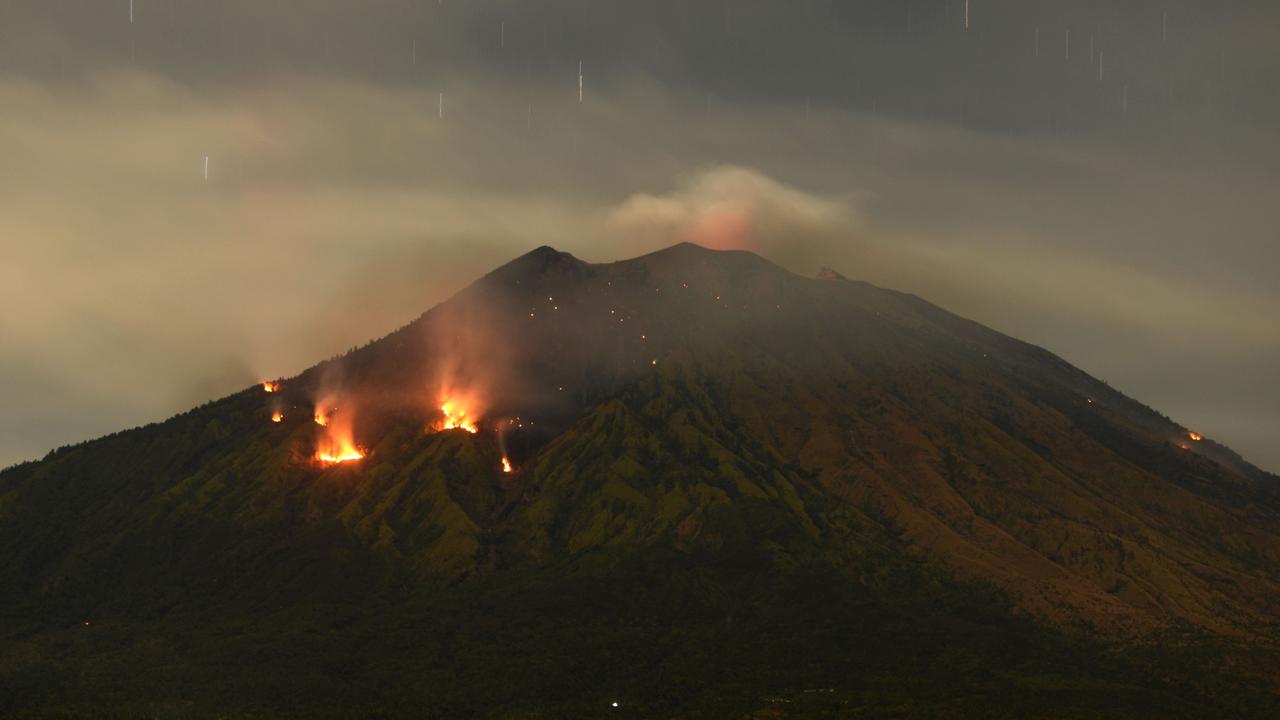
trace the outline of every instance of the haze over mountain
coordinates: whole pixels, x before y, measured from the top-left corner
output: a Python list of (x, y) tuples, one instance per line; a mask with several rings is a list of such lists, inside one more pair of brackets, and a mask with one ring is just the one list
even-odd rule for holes
[(629, 261), (592, 265), (545, 246), (507, 263), (391, 335), (292, 377), (257, 385), (159, 423), (69, 447), (0, 473), (0, 713), (35, 717), (151, 714), (165, 716), (591, 716), (615, 712), (637, 717), (981, 716), (986, 717), (1258, 716), (1275, 711), (1280, 678), (1280, 478), (1044, 351), (949, 313), (923, 299), (849, 279), (833, 270), (802, 278), (746, 251), (714, 251), (686, 243)]
[(1234, 447), (1266, 470), (1280, 471), (1280, 335), (1274, 207), (1280, 158), (1280, 53), (1274, 52), (1280, 5), (1272, 0), (1036, 0), (958, 0), (755, 0), (746, 3), (675, 0), (481, 0), (133, 2), (126, 0), (8, 0), (0, 7), (0, 208), (0, 305), (22, 310), (0, 314), (0, 467), (40, 457), (52, 447), (166, 417), (267, 375), (290, 374), (398, 325), (509, 258), (545, 243), (595, 262), (630, 257), (694, 237), (661, 222), (732, 208), (751, 218), (747, 248), (806, 276), (827, 264), (875, 284), (921, 295), (958, 313), (1042, 346)]

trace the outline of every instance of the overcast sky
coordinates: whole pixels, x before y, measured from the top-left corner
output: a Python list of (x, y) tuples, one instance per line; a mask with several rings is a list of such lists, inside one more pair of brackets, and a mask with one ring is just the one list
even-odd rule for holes
[[(38, 457), (53, 447), (155, 420), (265, 378), (286, 375), (396, 328), (494, 266), (544, 243), (596, 262), (621, 259), (681, 240), (750, 248), (804, 275), (828, 265), (849, 276), (906, 291), (1043, 347), (1273, 471), (1280, 470), (1280, 250), (1276, 232), (1280, 197), (1280, 2), (970, 0), (967, 31), (964, 0), (445, 0), (341, 2), (334, 0), (133, 0), (96, 0), (5, 0), (0, 12), (0, 465)], [(726, 233), (721, 217), (742, 219)]]

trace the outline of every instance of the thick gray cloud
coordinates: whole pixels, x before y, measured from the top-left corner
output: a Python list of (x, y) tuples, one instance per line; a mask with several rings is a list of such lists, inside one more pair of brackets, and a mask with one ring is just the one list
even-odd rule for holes
[[(490, 268), (541, 243), (590, 259), (613, 261), (683, 239), (749, 248), (806, 275), (827, 264), (851, 276), (919, 294), (963, 314), (1043, 346), (1272, 469), (1279, 468), (1280, 399), (1275, 230), (1278, 66), (1268, 33), (1280, 16), (1273, 3), (1039, 3), (972, 0), (972, 30), (962, 30), (961, 2), (585, 2), (165, 3), (137, 0), (131, 27), (127, 0), (111, 3), (18, 1), (0, 7), (0, 335), (0, 464), (37, 456), (56, 445), (151, 420), (265, 377), (286, 374), (393, 329)], [(577, 60), (584, 59), (584, 103), (578, 100)], [(1066, 28), (1073, 31), (1073, 57), (1064, 57)]]

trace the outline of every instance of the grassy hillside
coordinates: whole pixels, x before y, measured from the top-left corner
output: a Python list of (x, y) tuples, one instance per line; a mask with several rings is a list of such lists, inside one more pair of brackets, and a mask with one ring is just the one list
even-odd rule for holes
[[(0, 475), (0, 715), (23, 717), (596, 717), (1270, 717), (1276, 710), (1280, 529), (1276, 479), (1048, 354), (903, 295), (840, 279), (801, 279), (750, 255), (681, 246), (634, 261), (595, 267), (545, 248), (516, 260), (389, 337), (285, 381), (279, 394), (252, 388), (166, 421), (65, 449)], [(365, 459), (332, 467), (317, 463), (313, 405), (330, 394), (350, 413)], [(429, 431), (443, 375), (485, 394), (482, 432)], [(504, 447), (517, 471), (501, 472)]]

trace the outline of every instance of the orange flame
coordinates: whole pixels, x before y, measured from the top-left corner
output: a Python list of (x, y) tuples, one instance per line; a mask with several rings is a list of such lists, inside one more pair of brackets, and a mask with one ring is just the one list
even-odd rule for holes
[(268, 381), (263, 381), (262, 386), (264, 392), (269, 393), (274, 393), (279, 391), (280, 387), (280, 383)]
[(277, 411), (273, 413), (271, 419), (273, 423), (281, 423), (284, 417), (283, 413)]
[(474, 434), (478, 432), (478, 427), (474, 420), (468, 418), (469, 409), (463, 402), (446, 396), (441, 399), (440, 410), (444, 418), (436, 424), (435, 431), (442, 431), (452, 429), (461, 429)]
[(1194, 441), (1200, 441), (1204, 438), (1202, 436), (1194, 432), (1188, 432), (1189, 438)]
[(502, 469), (504, 473), (510, 473), (514, 471), (509, 459), (505, 456), (502, 456)]
[(328, 465), (360, 460), (365, 457), (365, 452), (355, 445), (350, 415), (342, 413), (334, 413), (331, 417), (325, 414), (321, 408), (317, 408), (315, 419), (318, 424), (326, 429), (318, 442), (315, 458), (318, 462)]
[(360, 460), (365, 457), (363, 453), (356, 449), (352, 448), (347, 450), (339, 451), (335, 454), (321, 451), (317, 452), (316, 459), (322, 463), (327, 464), (337, 464), (352, 461)]

